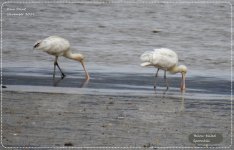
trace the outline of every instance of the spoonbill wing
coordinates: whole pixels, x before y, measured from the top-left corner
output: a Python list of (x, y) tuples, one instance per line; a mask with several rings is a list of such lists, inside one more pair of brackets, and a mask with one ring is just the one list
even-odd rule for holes
[(161, 48), (159, 49), (154, 49), (153, 58), (152, 64), (157, 67), (163, 69), (163, 68), (167, 69), (172, 67), (176, 65), (177, 65), (178, 61), (178, 57), (176, 53), (173, 51), (169, 49), (165, 48)]
[(147, 51), (143, 53), (140, 57), (140, 58), (143, 63), (141, 63), (141, 66), (149, 66), (154, 64), (152, 64), (153, 54), (155, 52), (151, 51)]
[(67, 49), (68, 51), (70, 47), (70, 43), (65, 39), (57, 36), (51, 36), (47, 38), (46, 38), (41, 42), (40, 46), (42, 50), (50, 54), (55, 55), (55, 54), (59, 55), (63, 55), (63, 54)]

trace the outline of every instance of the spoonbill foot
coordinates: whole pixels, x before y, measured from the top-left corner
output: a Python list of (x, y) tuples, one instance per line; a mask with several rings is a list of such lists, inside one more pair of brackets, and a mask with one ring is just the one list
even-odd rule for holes
[(61, 79), (64, 79), (66, 75), (63, 73), (61, 75)]

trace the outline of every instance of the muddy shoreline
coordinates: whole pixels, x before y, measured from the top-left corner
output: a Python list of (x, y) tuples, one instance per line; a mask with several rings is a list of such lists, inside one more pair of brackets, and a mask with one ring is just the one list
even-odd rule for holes
[(222, 143), (209, 146), (216, 146), (220, 147), (229, 145), (230, 141), (230, 107), (228, 99), (224, 100), (216, 100), (215, 103), (210, 100), (202, 100), (196, 101), (193, 99), (183, 99), (167, 95), (160, 94), (152, 96), (136, 96), (104, 95), (75, 94), (55, 93), (31, 92), (24, 92), (10, 91), (3, 91), (3, 143), (5, 147), (61, 147), (65, 146), (82, 147), (166, 147), (171, 146), (188, 147), (200, 146), (189, 142), (188, 139), (189, 134), (196, 132), (213, 132), (222, 133), (224, 139)]

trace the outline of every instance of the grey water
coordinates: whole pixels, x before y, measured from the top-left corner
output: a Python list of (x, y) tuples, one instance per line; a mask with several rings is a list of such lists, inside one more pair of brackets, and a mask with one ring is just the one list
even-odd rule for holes
[[(40, 51), (33, 50), (33, 46), (36, 41), (52, 35), (62, 36), (70, 41), (72, 51), (84, 54), (86, 58), (86, 64), (92, 79), (87, 87), (94, 88), (109, 88), (118, 89), (116, 84), (120, 85), (119, 89), (130, 89), (135, 90), (152, 88), (153, 84), (153, 79), (156, 69), (154, 68), (144, 68), (140, 67), (140, 56), (143, 52), (162, 47), (173, 49), (179, 55), (179, 64), (185, 64), (188, 68), (187, 79), (188, 89), (199, 89), (205, 92), (230, 95), (231, 83), (231, 12), (230, 5), (225, 3), (113, 3), (89, 3), (81, 2), (79, 3), (5, 3), (2, 8), (3, 16), (2, 30), (3, 34), (2, 39), (2, 58), (3, 84), (18, 85), (29, 85), (33, 86), (40, 85), (51, 86), (54, 57)], [(60, 65), (67, 74), (67, 78), (60, 83), (59, 86), (72, 87), (77, 85), (74, 78), (83, 78), (82, 66), (77, 62), (63, 58), (59, 58)], [(172, 87), (179, 88), (180, 75), (168, 75)], [(47, 75), (45, 80), (42, 75)], [(100, 82), (105, 83), (102, 87)], [(160, 75), (162, 78), (163, 74), (161, 71)], [(164, 87), (163, 81), (160, 85)], [(22, 16), (16, 14), (23, 14)]]

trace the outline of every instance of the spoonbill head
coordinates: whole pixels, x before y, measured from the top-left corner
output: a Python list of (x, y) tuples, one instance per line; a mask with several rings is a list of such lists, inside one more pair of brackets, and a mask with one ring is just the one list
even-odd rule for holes
[(187, 67), (184, 65), (179, 65), (178, 67), (178, 57), (176, 53), (172, 50), (166, 48), (162, 48), (158, 49), (154, 49), (153, 51), (147, 51), (142, 54), (140, 58), (142, 62), (141, 65), (142, 66), (144, 67), (149, 66), (153, 66), (157, 68), (159, 68), (158, 69), (155, 76), (154, 88), (156, 89), (156, 81), (158, 74), (159, 69), (164, 70), (164, 80), (166, 81), (167, 89), (169, 88), (168, 85), (166, 77), (166, 72), (168, 71), (173, 74), (180, 73), (181, 73), (182, 77), (181, 78), (181, 83), (180, 87), (181, 91), (184, 91), (185, 89), (185, 79), (187, 71)]

